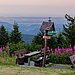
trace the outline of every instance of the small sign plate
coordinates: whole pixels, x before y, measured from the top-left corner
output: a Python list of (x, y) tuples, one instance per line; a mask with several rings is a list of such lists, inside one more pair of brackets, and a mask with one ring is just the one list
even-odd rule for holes
[(55, 36), (57, 32), (55, 31), (48, 31), (48, 33), (46, 34), (53, 36), (54, 34)]
[(51, 39), (51, 37), (49, 36), (43, 36), (43, 38), (47, 39)]

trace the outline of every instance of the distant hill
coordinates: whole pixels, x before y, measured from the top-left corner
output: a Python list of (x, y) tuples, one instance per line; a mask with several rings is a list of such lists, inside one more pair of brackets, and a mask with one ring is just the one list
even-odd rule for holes
[(19, 25), (19, 31), (23, 33), (21, 34), (24, 34), (35, 35), (40, 32), (40, 30), (41, 24), (29, 24), (31, 25), (23, 24), (25, 25), (21, 24), (17, 24)]
[(7, 22), (0, 22), (0, 26), (3, 25), (6, 29), (7, 31), (11, 32), (13, 28), (13, 25)]
[(32, 38), (33, 40), (34, 35), (22, 34), (22, 40), (25, 41), (26, 45), (27, 43), (31, 44), (32, 42)]

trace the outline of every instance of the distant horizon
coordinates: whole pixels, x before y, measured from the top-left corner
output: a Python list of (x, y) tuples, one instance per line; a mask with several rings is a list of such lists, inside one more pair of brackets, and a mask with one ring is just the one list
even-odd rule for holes
[[(66, 13), (64, 16), (0, 16), (1, 17), (61, 17), (65, 18)], [(69, 16), (74, 17), (75, 17), (75, 15), (72, 15), (68, 14)]]
[[(64, 17), (67, 13), (65, 15), (61, 16), (57, 15), (53, 16), (54, 15), (50, 16), (52, 15), (48, 16), (33, 16), (35, 15), (31, 16), (22, 16), (24, 15), (20, 16), (22, 15), (19, 16), (15, 15), (17, 16), (12, 15), (14, 16), (10, 15), (12, 16), (1, 16), (1, 15), (0, 13), (0, 17)], [(75, 15), (71, 15), (69, 14), (67, 15), (74, 16), (75, 16)]]

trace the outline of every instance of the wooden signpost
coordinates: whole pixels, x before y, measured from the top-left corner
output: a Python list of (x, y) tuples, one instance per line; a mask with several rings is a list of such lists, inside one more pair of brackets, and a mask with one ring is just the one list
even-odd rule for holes
[(58, 32), (54, 31), (48, 31), (47, 34), (49, 36), (43, 36), (44, 40), (45, 38), (45, 43), (44, 52), (43, 63), (43, 67), (45, 67), (46, 59), (46, 49), (47, 39), (51, 39), (51, 36), (57, 35), (55, 34)]
[(44, 31), (44, 36), (42, 37), (46, 40), (45, 41), (44, 53), (43, 62), (43, 67), (45, 67), (46, 59), (46, 49), (47, 39), (51, 39), (51, 36), (56, 35), (55, 27), (54, 26), (54, 22), (51, 22), (50, 17), (48, 21), (50, 22), (43, 22), (41, 27), (40, 30), (43, 31)]

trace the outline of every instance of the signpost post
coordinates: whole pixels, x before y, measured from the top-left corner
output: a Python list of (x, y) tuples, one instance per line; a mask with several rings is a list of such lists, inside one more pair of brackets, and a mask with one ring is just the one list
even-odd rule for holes
[(45, 67), (46, 59), (46, 44), (47, 40), (46, 42), (47, 39), (45, 37), (45, 43), (44, 52), (43, 63), (43, 67)]
[(50, 22), (43, 22), (41, 27), (40, 28), (41, 31), (44, 31), (44, 36), (42, 37), (46, 40), (45, 41), (44, 54), (43, 61), (43, 65), (41, 66), (45, 67), (46, 59), (46, 49), (47, 39), (51, 39), (51, 36), (56, 35), (55, 27), (54, 26), (54, 22), (51, 22), (50, 18), (50, 16), (48, 21)]
[(57, 32), (55, 31), (48, 31), (47, 35), (48, 35), (47, 37), (46, 35), (42, 37), (45, 38), (45, 43), (44, 52), (43, 63), (43, 67), (45, 67), (46, 59), (46, 49), (47, 39), (51, 39), (51, 36), (56, 35)]

